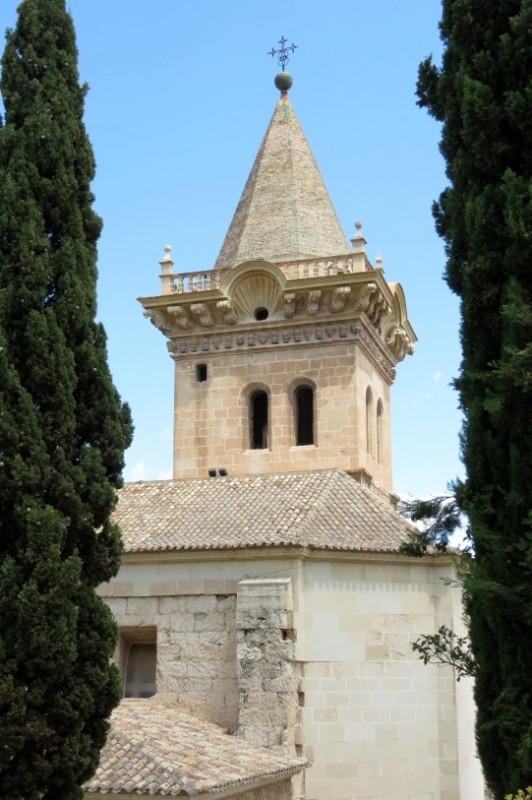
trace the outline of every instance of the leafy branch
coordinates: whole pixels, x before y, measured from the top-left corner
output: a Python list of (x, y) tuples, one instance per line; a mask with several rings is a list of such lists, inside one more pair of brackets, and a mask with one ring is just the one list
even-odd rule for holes
[(442, 625), (435, 634), (423, 634), (411, 645), (413, 651), (418, 653), (424, 664), (432, 663), (440, 666), (449, 665), (455, 669), (457, 682), (464, 677), (474, 677), (476, 672), (475, 660), (472, 654), (468, 638), (457, 636), (448, 626)]
[(449, 492), (432, 498), (424, 499), (403, 500), (399, 504), (398, 509), (400, 513), (414, 524), (415, 529), (411, 531), (407, 539), (399, 548), (402, 553), (415, 557), (421, 557), (432, 549), (438, 552), (443, 552), (447, 549), (450, 539), (456, 532), (465, 528), (467, 537), (467, 519), (461, 507), (461, 500), (465, 486), (461, 481), (457, 480), (449, 485)]

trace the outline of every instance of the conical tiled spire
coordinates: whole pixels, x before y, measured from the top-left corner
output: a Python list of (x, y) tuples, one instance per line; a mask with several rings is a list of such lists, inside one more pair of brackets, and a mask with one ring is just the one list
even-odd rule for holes
[(252, 168), (215, 265), (216, 269), (228, 269), (248, 260), (261, 259), (273, 261), (329, 256), (348, 252), (349, 248), (306, 138), (288, 99), (286, 90), (283, 90)]

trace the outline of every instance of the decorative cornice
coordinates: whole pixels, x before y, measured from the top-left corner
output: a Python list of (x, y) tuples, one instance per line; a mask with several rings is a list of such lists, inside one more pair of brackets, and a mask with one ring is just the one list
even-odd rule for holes
[(197, 290), (143, 299), (145, 315), (170, 340), (169, 349), (174, 357), (184, 357), (198, 351), (221, 351), (230, 349), (264, 347), (348, 338), (348, 334), (339, 333), (362, 321), (365, 327), (357, 327), (357, 337), (365, 347), (369, 355), (392, 381), (394, 376), (393, 366), (413, 351), (414, 332), (408, 322), (402, 289), (398, 284), (387, 284), (380, 270), (345, 272), (341, 269), (353, 268), (352, 264), (337, 258), (336, 260), (275, 265), (264, 261), (247, 262), (229, 271), (221, 282), (209, 273), (195, 274), (192, 282)]
[(312, 344), (323, 345), (334, 342), (355, 342), (362, 344), (368, 355), (384, 374), (387, 381), (392, 382), (395, 377), (395, 370), (379, 339), (362, 321), (341, 320), (321, 323), (307, 321), (303, 324), (260, 328), (221, 332), (206, 331), (196, 336), (174, 338), (167, 342), (168, 350), (174, 360), (190, 357), (200, 353), (209, 353), (213, 354), (240, 350), (290, 348)]
[[(455, 565), (455, 556), (454, 552), (432, 553), (416, 559), (398, 552), (353, 551), (311, 548), (304, 546), (272, 546), (218, 549), (214, 550), (188, 550), (146, 551), (135, 553), (123, 553), (121, 560), (122, 566), (169, 563), (174, 564), (195, 562), (246, 561), (260, 562), (262, 560), (290, 560), (322, 563), (333, 561), (385, 564), (403, 563), (415, 567), (431, 566), (438, 567)], [(112, 587), (112, 581), (108, 584), (104, 584), (102, 588)]]

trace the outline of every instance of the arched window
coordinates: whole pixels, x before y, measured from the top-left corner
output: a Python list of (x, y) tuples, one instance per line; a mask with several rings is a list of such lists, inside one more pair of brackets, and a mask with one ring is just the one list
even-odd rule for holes
[(294, 396), (295, 428), (295, 442), (297, 446), (314, 445), (314, 392), (312, 387), (307, 385), (300, 385), (295, 389)]
[(196, 382), (203, 382), (207, 381), (207, 364), (203, 363), (199, 363), (195, 365), (195, 370)]
[(376, 428), (377, 438), (377, 459), (380, 464), (384, 463), (383, 462), (383, 456), (384, 432), (383, 428), (384, 422), (383, 413), (383, 404), (380, 398), (377, 404), (377, 424)]
[(262, 390), (256, 390), (250, 395), (249, 402), (249, 425), (250, 441), (249, 445), (250, 449), (266, 449), (268, 446), (268, 396), (266, 392)]
[(367, 453), (373, 457), (375, 454), (375, 416), (373, 395), (370, 387), (368, 387), (366, 393), (366, 437)]

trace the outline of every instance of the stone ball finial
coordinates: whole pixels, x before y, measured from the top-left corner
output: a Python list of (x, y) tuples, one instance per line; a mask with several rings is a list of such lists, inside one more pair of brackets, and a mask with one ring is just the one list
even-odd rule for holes
[(172, 260), (171, 255), (172, 246), (168, 244), (164, 246), (164, 255), (162, 259), (159, 263), (161, 264), (166, 263), (173, 264)]
[(274, 81), (276, 88), (283, 92), (287, 92), (291, 87), (293, 83), (293, 79), (291, 75), (287, 72), (282, 71), (276, 75)]

